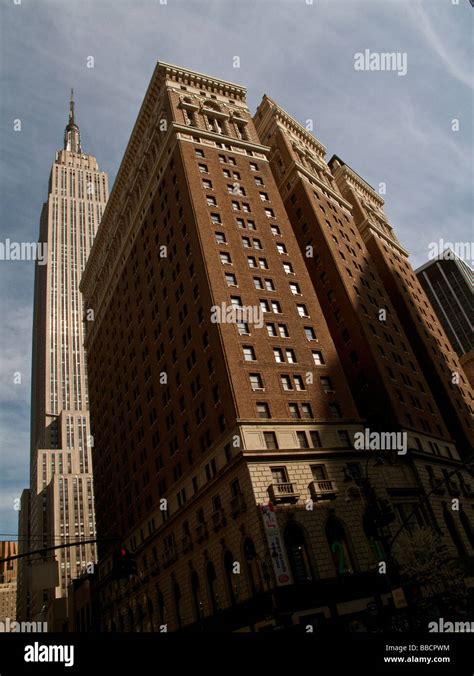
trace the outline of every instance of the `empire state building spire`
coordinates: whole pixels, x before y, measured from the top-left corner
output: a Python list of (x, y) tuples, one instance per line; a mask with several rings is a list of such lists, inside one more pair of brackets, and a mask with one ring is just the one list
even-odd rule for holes
[(64, 138), (64, 149), (77, 153), (81, 153), (82, 151), (80, 139), (80, 133), (79, 128), (75, 122), (74, 113), (74, 108), (73, 89), (71, 89), (71, 95), (69, 113), (69, 119), (68, 124), (65, 129)]

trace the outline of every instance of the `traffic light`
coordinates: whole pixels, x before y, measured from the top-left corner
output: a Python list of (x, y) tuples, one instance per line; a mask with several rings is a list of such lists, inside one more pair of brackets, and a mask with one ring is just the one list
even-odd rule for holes
[(126, 579), (133, 575), (137, 575), (137, 565), (135, 559), (125, 546), (121, 546), (114, 554), (113, 559), (113, 576), (117, 579)]

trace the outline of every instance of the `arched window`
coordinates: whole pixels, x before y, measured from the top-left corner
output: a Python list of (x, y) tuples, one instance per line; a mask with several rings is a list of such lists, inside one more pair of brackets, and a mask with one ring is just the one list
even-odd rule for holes
[(206, 569), (206, 574), (208, 587), (209, 601), (210, 601), (211, 613), (214, 614), (219, 610), (219, 602), (216, 582), (217, 578), (214, 565), (212, 562), (208, 562)]
[(153, 604), (150, 598), (148, 597), (147, 596), (146, 606), (146, 610), (147, 624), (146, 631), (151, 632), (155, 631), (154, 630), (153, 617), (154, 608), (153, 610)]
[(245, 538), (243, 545), (244, 557), (248, 581), (250, 593), (251, 597), (262, 591), (262, 583), (257, 559), (257, 555), (254, 542), (249, 538)]
[(133, 613), (132, 609), (128, 606), (127, 615), (127, 625), (128, 625), (127, 629), (130, 633), (131, 632), (135, 631), (135, 625)]
[(343, 525), (340, 520), (333, 516), (327, 522), (325, 531), (337, 575), (341, 576), (354, 573), (354, 563), (350, 551), (350, 544)]
[(227, 593), (230, 605), (234, 605), (236, 602), (236, 598), (235, 575), (233, 574), (234, 560), (232, 553), (229, 550), (224, 553), (224, 568)]
[(173, 586), (173, 595), (175, 610), (175, 615), (177, 627), (180, 628), (182, 627), (181, 604), (181, 594), (179, 585), (176, 581)]
[(196, 570), (191, 571), (191, 577), (190, 581), (191, 587), (191, 593), (193, 606), (194, 616), (196, 621), (200, 621), (203, 617), (203, 610), (199, 592), (200, 588), (200, 583), (198, 574)]
[(448, 509), (446, 503), (443, 503), (443, 514), (445, 523), (448, 530), (450, 534), (454, 544), (460, 556), (466, 556), (467, 552), (463, 541), (459, 533), (451, 513)]
[(464, 510), (462, 508), (459, 512), (459, 517), (468, 539), (472, 547), (474, 548), (474, 537), (473, 532), (472, 525)]
[(159, 621), (160, 625), (164, 625), (166, 624), (166, 620), (165, 603), (164, 596), (160, 589), (158, 587), (157, 592), (158, 611)]
[(137, 604), (136, 614), (136, 631), (138, 632), (142, 632), (144, 631), (143, 624), (144, 615), (142, 607), (140, 604)]
[(284, 531), (284, 540), (286, 549), (293, 578), (295, 584), (303, 584), (309, 582), (313, 579), (306, 539), (303, 531), (297, 523), (291, 522), (286, 527)]
[(248, 134), (246, 121), (241, 118), (237, 115), (234, 115), (232, 119), (234, 126), (236, 137), (240, 140), (249, 140), (249, 136)]

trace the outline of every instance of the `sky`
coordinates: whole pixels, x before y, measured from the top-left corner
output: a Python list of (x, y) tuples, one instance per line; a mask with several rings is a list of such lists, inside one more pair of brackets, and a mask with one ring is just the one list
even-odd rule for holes
[[(75, 91), (76, 111), (84, 151), (96, 156), (112, 185), (156, 62), (165, 61), (245, 85), (252, 113), (265, 92), (303, 124), (312, 119), (314, 136), (327, 148), (327, 160), (335, 153), (376, 188), (385, 183), (385, 210), (414, 267), (427, 261), (432, 242), (470, 242), (473, 232), (473, 70), (470, 58), (473, 46), (473, 10), (468, 0), (170, 0), (0, 0), (0, 242), (37, 242), (41, 205), (46, 200), (49, 174), (56, 150), (61, 148), (71, 86)], [(29, 481), (30, 377), (34, 266), (33, 261), (0, 261), (0, 540), (17, 533), (16, 502)], [(399, 53), (406, 61), (406, 73), (354, 69), (356, 53)], [(234, 67), (238, 55), (241, 67)]]

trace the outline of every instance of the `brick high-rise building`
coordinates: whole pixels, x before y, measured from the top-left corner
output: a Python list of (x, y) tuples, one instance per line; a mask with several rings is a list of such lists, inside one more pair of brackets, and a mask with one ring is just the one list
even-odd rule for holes
[[(466, 438), (454, 432), (442, 401), (432, 389), (433, 376), (420, 359), (416, 335), (406, 321), (407, 310), (401, 308), (396, 295), (388, 284), (386, 271), (380, 263), (380, 248), (405, 261), (407, 256), (382, 212), (383, 200), (364, 180), (335, 157), (326, 163), (324, 146), (271, 99), (265, 95), (255, 115), (255, 125), (262, 143), (271, 147), (270, 162), (278, 186), (333, 338), (355, 401), (368, 429), (378, 432), (397, 430), (407, 435), (408, 447), (405, 469), (418, 477), (410, 489), (399, 490), (397, 476), (393, 477), (387, 491), (395, 508), (404, 510), (402, 497), (416, 501), (432, 492), (441, 478), (460, 465), (460, 454), (467, 457), (469, 450), (467, 439), (470, 423), (466, 416)], [(472, 489), (468, 472), (460, 472), (457, 479), (450, 482), (425, 504), (425, 523), (438, 528), (443, 522), (451, 536), (450, 546), (462, 557), (472, 549)], [(463, 495), (463, 508), (458, 516), (450, 514), (448, 502), (439, 496), (446, 495)], [(462, 387), (467, 399), (472, 396), (461, 372)], [(361, 216), (359, 203), (363, 204), (365, 218)], [(406, 289), (412, 288), (412, 280), (408, 280)], [(443, 355), (438, 348), (436, 360)]]
[[(12, 622), (16, 620), (17, 573), (17, 560), (15, 560), (0, 563), (0, 623), (6, 623), (8, 619)], [(0, 541), (0, 559), (16, 556), (18, 553), (18, 546), (16, 542), (10, 541)]]
[[(83, 309), (79, 282), (108, 197), (107, 175), (99, 170), (96, 158), (82, 151), (79, 128), (74, 118), (74, 103), (71, 96), (69, 121), (64, 134), (64, 149), (57, 151), (50, 175), (47, 201), (42, 208), (39, 240), (47, 246), (47, 264), (36, 263), (32, 372), (32, 391), (29, 529), (28, 551), (72, 541), (91, 539), (95, 534), (88, 393), (83, 336)], [(30, 595), (30, 619), (48, 621), (51, 630), (60, 628), (66, 616), (66, 599), (69, 582), (83, 572), (85, 566), (96, 559), (95, 543), (59, 550), (50, 558), (35, 556), (28, 561), (28, 585), (23, 585), (23, 592)], [(19, 603), (22, 608), (27, 607), (25, 598)]]
[[(407, 336), (363, 237), (354, 219), (352, 206), (340, 192), (337, 182), (325, 160), (325, 149), (316, 138), (302, 127), (271, 99), (265, 96), (255, 115), (256, 126), (262, 141), (272, 147), (271, 164), (315, 289), (323, 309), (359, 411), (371, 429), (404, 429), (409, 436), (409, 446), (447, 457), (457, 457), (454, 445)], [(383, 201), (364, 181), (351, 172), (367, 203), (378, 205)], [(395, 237), (389, 228), (378, 223), (380, 237), (389, 235), (394, 242)]]
[[(270, 169), (273, 152), (255, 130), (242, 86), (159, 62), (146, 93), (81, 282), (85, 302), (95, 490), (99, 555), (99, 591), (103, 630), (153, 631), (192, 628), (257, 629), (261, 624), (323, 622), (329, 618), (362, 616), (372, 601), (390, 607), (389, 583), (376, 573), (377, 563), (384, 554), (384, 538), (375, 537), (367, 522), (368, 485), (383, 499), (394, 499), (394, 512), (404, 524), (431, 479), (427, 469), (423, 477), (401, 456), (387, 456), (384, 468), (371, 451), (353, 449), (354, 436), (364, 429), (314, 287), (284, 206), (285, 193)], [(115, 554), (121, 544), (133, 554), (139, 573), (129, 580), (118, 580)], [(439, 417), (443, 447), (438, 449), (440, 466), (458, 466), (456, 450)], [(437, 517), (428, 505), (419, 511), (419, 520), (435, 526)], [(431, 442), (431, 436), (418, 423), (409, 433)], [(464, 548), (467, 536), (445, 517)], [(388, 411), (395, 419), (399, 409), (393, 404)]]
[(383, 201), (378, 194), (367, 189), (367, 184), (338, 157), (333, 157), (329, 164), (342, 194), (353, 207), (353, 216), (403, 328), (410, 341), (411, 346), (438, 407), (441, 411), (450, 435), (456, 442), (460, 454), (467, 459), (474, 447), (474, 434), (473, 425), (474, 401), (472, 389), (461, 365), (460, 361), (419, 280), (408, 260), (408, 253), (401, 247), (383, 210)]

